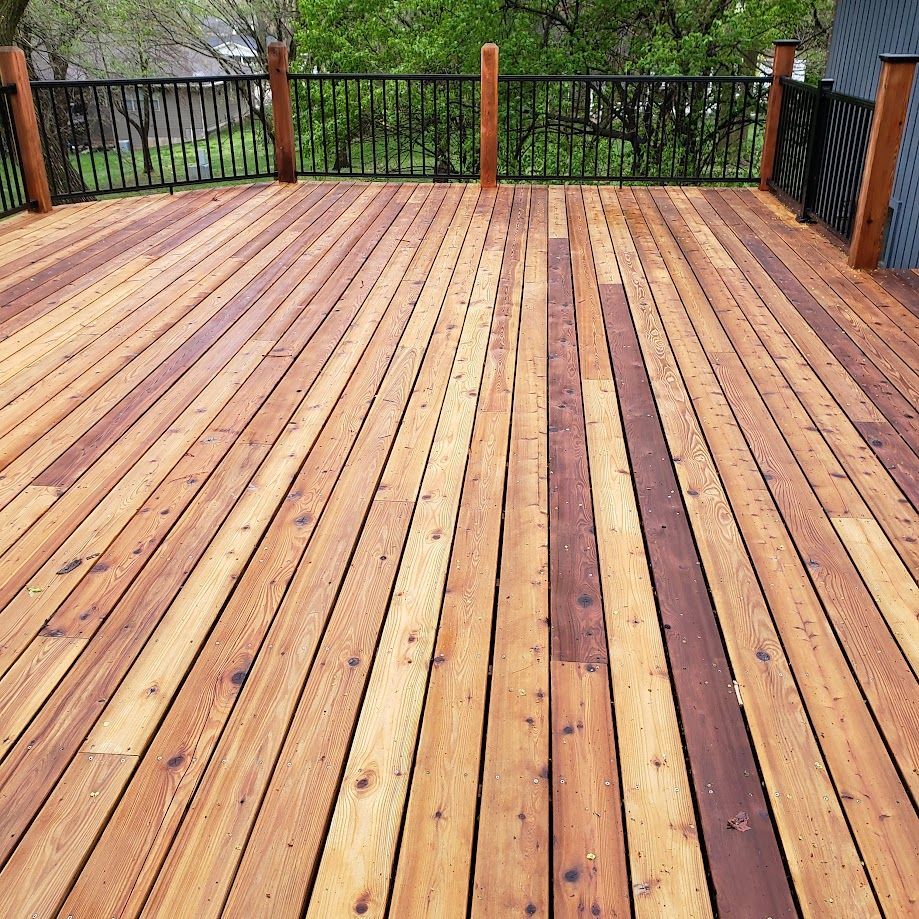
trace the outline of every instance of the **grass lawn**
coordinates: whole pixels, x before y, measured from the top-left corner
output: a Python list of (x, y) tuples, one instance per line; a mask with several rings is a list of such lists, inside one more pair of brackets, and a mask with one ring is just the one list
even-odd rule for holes
[(265, 138), (261, 130), (252, 131), (248, 126), (243, 132), (237, 124), (196, 143), (150, 145), (149, 153), (153, 168), (150, 174), (145, 173), (143, 152), (136, 143), (133, 151), (123, 152), (110, 147), (104, 151), (85, 151), (69, 156), (73, 174), (82, 179), (82, 188), (78, 181), (71, 189), (72, 193), (104, 191), (184, 184), (199, 179), (197, 164), (200, 159), (209, 169), (203, 176), (218, 179), (256, 177), (272, 173), (274, 160), (273, 144), (270, 138)]

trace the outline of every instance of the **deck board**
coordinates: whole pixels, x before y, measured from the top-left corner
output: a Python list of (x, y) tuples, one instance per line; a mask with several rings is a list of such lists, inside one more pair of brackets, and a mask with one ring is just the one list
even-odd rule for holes
[(907, 916), (919, 894), (919, 701), (915, 670), (919, 656), (919, 283), (911, 272), (854, 272), (826, 237), (791, 220), (770, 196), (750, 190), (317, 183), (241, 186), (73, 205), (0, 224), (0, 911), (9, 916), (625, 916)]

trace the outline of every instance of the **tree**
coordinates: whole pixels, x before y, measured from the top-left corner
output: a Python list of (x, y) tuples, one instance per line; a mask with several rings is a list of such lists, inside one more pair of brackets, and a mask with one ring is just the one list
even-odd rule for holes
[[(158, 30), (151, 11), (156, 8), (159, 15), (168, 0), (152, 0), (142, 5), (135, 0), (32, 0), (20, 25), (18, 39), (24, 50), (33, 78), (49, 77), (59, 82), (75, 77), (144, 77), (159, 72), (174, 58), (174, 50)], [(71, 161), (71, 152), (89, 145), (89, 120), (86, 97), (82, 89), (58, 89), (37, 92), (37, 106), (44, 130), (46, 160), (54, 188), (87, 191), (84, 180)], [(99, 120), (111, 121), (116, 111), (123, 117), (136, 137), (142, 158), (142, 168), (149, 178), (153, 171), (149, 140), (151, 93), (138, 93), (138, 110), (132, 111), (116, 96), (102, 105), (97, 104)], [(82, 109), (83, 117), (75, 117), (74, 112)]]
[(1, 0), (0, 5), (0, 45), (12, 45), (15, 40), (19, 26), (28, 4), (29, 0)]
[(300, 0), (299, 52), (304, 65), (331, 71), (378, 69), (400, 72), (475, 72), (481, 43), (495, 40), (501, 47), (504, 73), (643, 73), (705, 75), (752, 71), (758, 56), (776, 38), (796, 37), (804, 41), (804, 53), (810, 47), (825, 48), (834, 0), (631, 0), (465, 0), (453, 3), (425, 0)]
[[(300, 0), (299, 69), (326, 72), (477, 73), (481, 44), (494, 40), (501, 46), (501, 71), (506, 74), (614, 74), (693, 75), (756, 74), (774, 38), (795, 36), (818, 48), (824, 48), (833, 0), (589, 0), (465, 0), (449, 4), (437, 0)], [(525, 154), (540, 171), (551, 162), (594, 169), (601, 161), (630, 174), (665, 175), (664, 163), (697, 163), (699, 169), (741, 151), (747, 164), (757, 153), (746, 130), (761, 90), (730, 83), (709, 84), (704, 93), (675, 84), (614, 84), (595, 79), (558, 84), (502, 84), (500, 96), (502, 136), (501, 155), (519, 162)], [(378, 116), (369, 133), (391, 132), (395, 123), (415, 128), (409, 144), (452, 136), (445, 114), (431, 106), (426, 127), (411, 118), (404, 102), (400, 115)], [(332, 96), (333, 106), (325, 106), (323, 132), (361, 151), (368, 133), (367, 115), (355, 122), (342, 117), (342, 100)], [(443, 171), (454, 172), (455, 153), (449, 153)], [(312, 104), (310, 130), (316, 131), (316, 106)], [(335, 163), (347, 163), (336, 149)]]
[[(288, 44), (290, 58), (296, 57), (296, 33), (297, 0), (185, 0), (181, 2), (153, 7), (151, 11), (161, 35), (166, 36), (174, 45), (213, 58), (224, 71), (237, 73), (266, 72), (268, 68), (268, 44), (272, 39)], [(214, 41), (215, 37), (221, 39), (224, 44), (240, 43), (251, 53), (251, 57), (235, 57)]]

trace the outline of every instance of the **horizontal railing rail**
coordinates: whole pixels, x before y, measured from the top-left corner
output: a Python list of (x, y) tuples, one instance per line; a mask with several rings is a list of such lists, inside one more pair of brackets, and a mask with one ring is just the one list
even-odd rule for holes
[(32, 82), (32, 87), (39, 129), (54, 202), (73, 201), (110, 193), (160, 189), (233, 180), (269, 179), (275, 176), (271, 100), (267, 74), (177, 78), (155, 78)]
[(764, 77), (705, 76), (701, 77), (618, 76), (592, 75), (568, 76), (501, 75), (498, 80), (498, 177), (507, 180), (648, 182), (667, 183), (692, 182), (752, 182), (758, 178), (770, 78)]
[(290, 73), (289, 78), (293, 116), (296, 173), (305, 176), (351, 176), (377, 178), (427, 178), (439, 181), (478, 179), (480, 97), (478, 75), (403, 74), (353, 73), (327, 74)]
[(818, 87), (785, 77), (781, 81), (783, 90), (777, 140), (775, 166), (770, 186), (795, 204), (800, 220), (817, 220), (846, 241), (851, 238), (870, 135), (874, 109), (873, 102), (832, 91), (832, 82), (825, 80)]
[(0, 218), (25, 209), (29, 203), (23, 174), (22, 157), (14, 125), (10, 99), (17, 89), (12, 85), (0, 85)]

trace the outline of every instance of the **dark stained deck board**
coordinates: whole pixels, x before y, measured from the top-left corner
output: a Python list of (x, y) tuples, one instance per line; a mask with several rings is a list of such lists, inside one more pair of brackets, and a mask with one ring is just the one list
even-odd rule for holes
[[(607, 658), (600, 590), (597, 551), (590, 491), (579, 362), (569, 236), (549, 236), (548, 245), (549, 352), (548, 356), (549, 416), (550, 578), (552, 584), (550, 614), (552, 633), (552, 659), (585, 663), (605, 663)], [(564, 224), (567, 220), (561, 198), (557, 220)], [(555, 197), (550, 194), (550, 209)]]
[(558, 779), (553, 783), (553, 847), (555, 915), (626, 915), (630, 907), (620, 795), (612, 719), (607, 644), (603, 614), (598, 553), (588, 458), (573, 274), (571, 228), (584, 244), (583, 221), (578, 222), (578, 201), (556, 188), (549, 191), (548, 282), (548, 407), (550, 628), (552, 635), (550, 662), (550, 693), (552, 708), (553, 758)]
[[(641, 269), (629, 252), (618, 252), (624, 286), (601, 287), (603, 311), (647, 549), (666, 638), (671, 669), (707, 854), (720, 915), (740, 917), (754, 915), (792, 916), (796, 913), (747, 728), (731, 687), (732, 673), (673, 467), (682, 458), (672, 457), (658, 416), (653, 393), (630, 309), (642, 309), (641, 299), (652, 297)], [(741, 813), (747, 814), (749, 829), (741, 835), (730, 831), (730, 823)]]
[[(473, 188), (345, 183), (203, 189), (166, 199), (108, 200), (0, 225), (0, 509), (0, 905), (8, 915), (307, 915), (562, 915), (832, 915), (832, 884), (808, 858), (839, 859), (836, 898), (852, 915), (901, 914), (918, 879), (908, 863), (919, 747), (914, 673), (919, 531), (913, 358), (919, 337), (919, 289), (912, 273), (853, 274), (833, 244), (784, 218), (760, 192)], [(668, 662), (646, 685), (664, 686), (682, 729), (682, 750), (647, 750), (666, 786), (667, 756), (683, 759), (684, 810), (694, 813), (680, 867), (692, 890), (655, 880), (656, 866), (639, 847), (642, 786), (623, 787), (625, 773), (652, 781), (634, 719), (650, 701), (611, 667), (629, 595), (654, 608)], [(673, 447), (701, 424), (713, 452), (685, 458), (686, 469), (712, 466), (729, 520), (713, 539)], [(596, 488), (618, 473), (634, 488), (635, 536), (596, 531), (621, 517)], [(745, 629), (769, 604), (775, 623), (770, 656), (748, 664)], [(625, 467), (611, 471), (595, 431), (613, 409)], [(824, 657), (796, 636), (791, 602), (810, 617)], [(734, 574), (712, 547), (737, 545), (748, 544)], [(815, 813), (824, 838), (809, 844), (801, 817)], [(783, 539), (800, 561), (772, 570)], [(625, 596), (604, 597), (601, 585), (630, 577)], [(793, 376), (787, 356), (809, 363), (805, 384)], [(789, 790), (808, 796), (791, 818)], [(767, 675), (780, 664), (795, 691)], [(840, 699), (847, 733), (826, 696)], [(633, 544), (627, 565), (609, 553)]]

